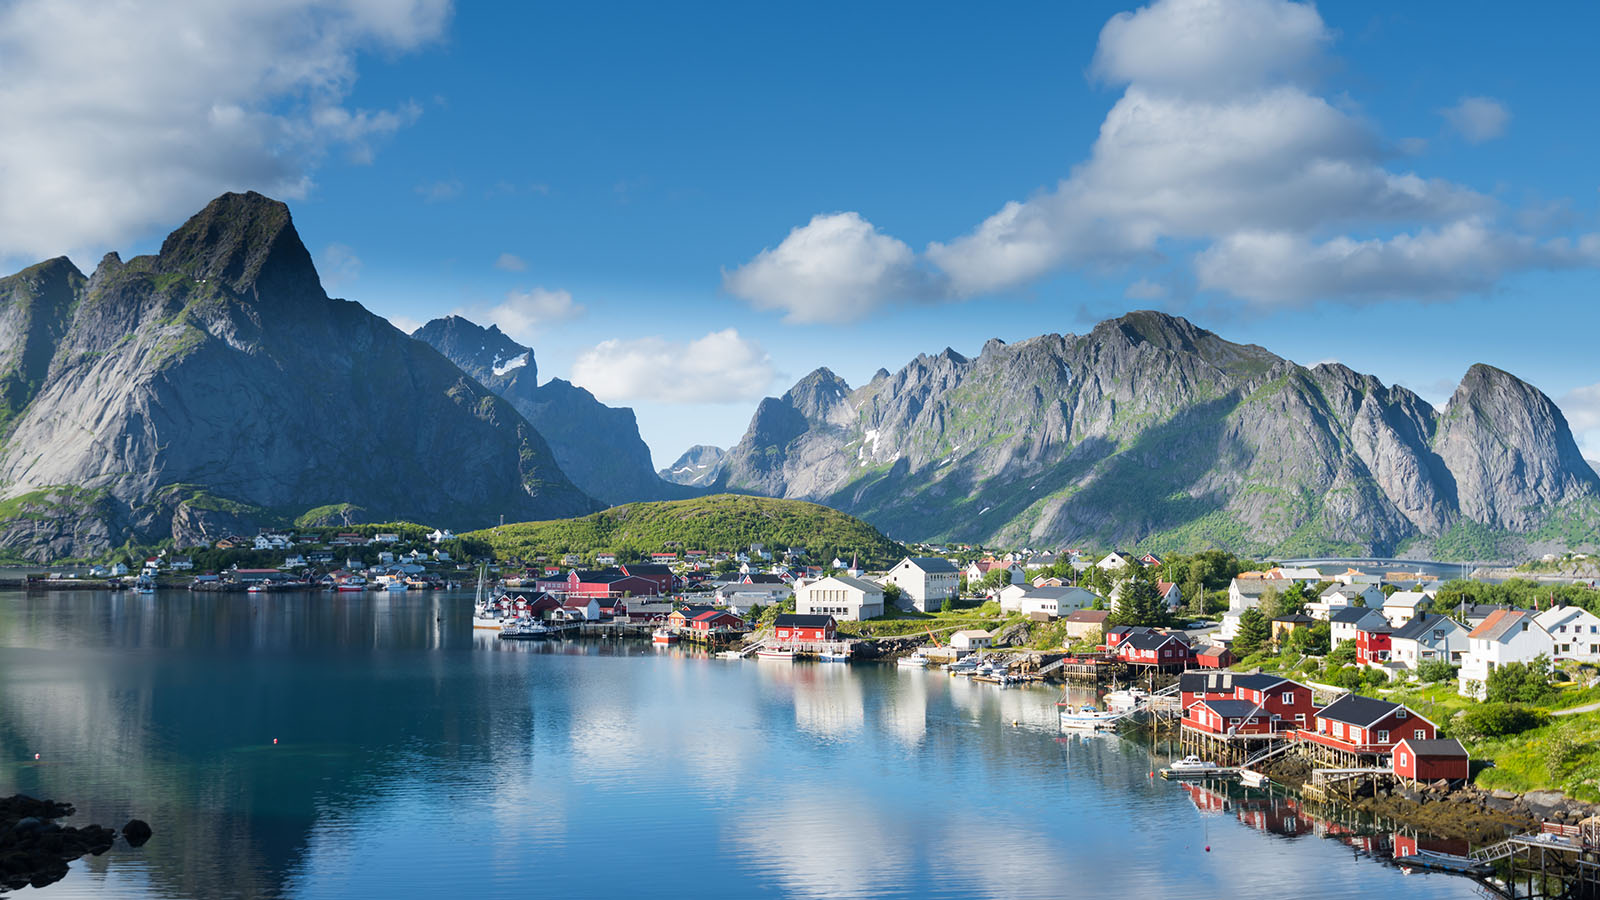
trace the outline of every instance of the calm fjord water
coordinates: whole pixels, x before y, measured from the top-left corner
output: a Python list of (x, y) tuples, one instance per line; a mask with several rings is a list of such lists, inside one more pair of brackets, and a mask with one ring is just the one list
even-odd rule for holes
[(633, 643), (510, 644), (470, 628), (469, 598), (420, 593), (391, 597), (1, 593), (0, 598), (0, 793), (20, 791), (77, 803), (75, 822), (117, 825), (138, 814), (156, 829), (151, 844), (83, 860), (40, 897), (909, 897), (1476, 897), (1471, 882), (1439, 875), (1405, 875), (1332, 840), (1252, 830), (1233, 812), (1203, 814), (1183, 786), (1150, 779), (1146, 750), (1116, 737), (1061, 738), (1050, 689), (1006, 689), (895, 667), (729, 662)]

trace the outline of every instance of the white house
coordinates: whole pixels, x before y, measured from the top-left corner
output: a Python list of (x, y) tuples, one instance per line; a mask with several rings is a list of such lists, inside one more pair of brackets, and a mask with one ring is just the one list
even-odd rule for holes
[(1391, 652), (1390, 661), (1404, 668), (1415, 669), (1421, 662), (1436, 659), (1459, 665), (1470, 644), (1468, 629), (1451, 618), (1423, 612), (1396, 628), (1391, 635)]
[(191, 558), (187, 557), (173, 557), (168, 564), (170, 569), (174, 571), (188, 571), (193, 569), (193, 563)]
[(1426, 612), (1432, 605), (1433, 597), (1430, 593), (1422, 591), (1398, 591), (1383, 600), (1381, 611), (1393, 627), (1398, 627), (1410, 621), (1420, 613)]
[(1229, 607), (1223, 616), (1218, 636), (1222, 640), (1230, 640), (1237, 635), (1240, 619), (1245, 610), (1259, 608), (1262, 594), (1269, 588), (1281, 590), (1288, 585), (1274, 579), (1235, 577), (1229, 584)]
[(384, 543), (389, 544), (398, 543), (401, 536), (397, 533), (378, 533), (373, 536), (372, 542), (377, 543)]
[(1014, 563), (1009, 564), (999, 561), (989, 560), (972, 562), (961, 572), (967, 577), (970, 587), (974, 587), (991, 571), (998, 569), (1003, 569), (1010, 572), (1009, 584), (1024, 584), (1027, 580), (1026, 572), (1021, 566)]
[(307, 564), (305, 557), (299, 554), (295, 554), (285, 558), (284, 562), (280, 568), (285, 569), (293, 569), (304, 568)]
[(437, 529), (426, 536), (430, 541), (436, 544), (444, 541), (453, 539), (454, 535), (447, 529)]
[(280, 550), (291, 546), (291, 539), (286, 535), (274, 533), (263, 533), (257, 535), (254, 541), (254, 550)]
[(1570, 606), (1561, 606), (1546, 610), (1535, 616), (1535, 620), (1552, 638), (1554, 645), (1553, 657), (1588, 662), (1600, 662), (1600, 618), (1582, 607)]
[(992, 647), (992, 636), (988, 631), (971, 629), (957, 631), (950, 636), (949, 643), (952, 648), (958, 650), (974, 650)]
[(794, 589), (797, 614), (812, 615), (832, 615), (837, 621), (856, 621), (879, 617), (884, 614), (884, 597), (882, 587), (874, 582), (847, 576), (830, 576), (811, 582), (797, 582)]
[(1353, 586), (1336, 584), (1324, 590), (1319, 598), (1305, 605), (1305, 613), (1315, 619), (1322, 621), (1331, 621), (1330, 616), (1334, 610), (1358, 606), (1376, 610), (1384, 606), (1384, 597), (1380, 588), (1372, 585)]
[(1130, 565), (1135, 564), (1136, 560), (1131, 554), (1113, 550), (1095, 564), (1100, 568), (1108, 572), (1113, 572)]
[(896, 584), (902, 593), (899, 605), (902, 609), (930, 612), (938, 611), (946, 600), (955, 600), (959, 592), (960, 573), (948, 559), (937, 557), (907, 557), (897, 564), (880, 580), (884, 584)]
[(1029, 587), (1025, 584), (1009, 586), (1001, 591), (999, 596), (1002, 613), (1020, 613), (1030, 615), (1035, 612), (1042, 612), (1053, 618), (1078, 610), (1092, 607), (1099, 598), (1088, 590), (1071, 586), (1057, 587)]
[(1517, 662), (1526, 663), (1541, 654), (1554, 656), (1555, 642), (1550, 635), (1536, 620), (1532, 611), (1508, 609), (1496, 611), (1469, 633), (1469, 649), (1462, 661), (1458, 689), (1461, 695), (1483, 699), (1486, 694), (1486, 683), (1489, 675), (1497, 666)]
[(116, 562), (110, 566), (108, 574), (113, 577), (126, 576), (129, 572), (128, 566), (121, 562)]
[(1378, 611), (1360, 607), (1349, 606), (1332, 609), (1328, 619), (1330, 626), (1330, 649), (1346, 641), (1355, 640), (1359, 631), (1373, 629), (1380, 626), (1387, 628), (1389, 623)]
[(576, 620), (595, 621), (600, 618), (600, 608), (598, 600), (594, 598), (583, 599), (578, 598), (569, 600), (563, 604), (562, 609), (565, 618)]

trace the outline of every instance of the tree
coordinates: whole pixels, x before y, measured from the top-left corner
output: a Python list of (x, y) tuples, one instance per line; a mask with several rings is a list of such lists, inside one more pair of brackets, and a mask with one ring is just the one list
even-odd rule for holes
[(1552, 672), (1549, 657), (1543, 653), (1526, 663), (1509, 663), (1500, 665), (1490, 672), (1485, 682), (1486, 698), (1488, 702), (1520, 703), (1535, 704), (1547, 698), (1554, 691)]
[(893, 607), (899, 607), (903, 594), (902, 588), (897, 584), (890, 582), (882, 585), (884, 599), (885, 609)]
[(955, 607), (953, 599), (946, 597), (941, 604), (941, 612), (948, 613), (953, 611)]
[(1206, 601), (1203, 583), (1192, 576), (1184, 585), (1182, 591), (1190, 616), (1199, 617), (1206, 614)]
[(1433, 683), (1453, 680), (1458, 670), (1445, 659), (1430, 659), (1419, 662), (1416, 671), (1419, 680), (1425, 683)]
[(1010, 583), (1011, 573), (1009, 569), (997, 567), (986, 572), (983, 579), (983, 583), (986, 588), (998, 588), (1006, 586)]
[(1105, 570), (1096, 565), (1090, 565), (1083, 574), (1081, 581), (1083, 587), (1101, 597), (1107, 597), (1111, 591), (1110, 579)]
[(1250, 656), (1261, 650), (1270, 639), (1270, 625), (1268, 619), (1257, 609), (1247, 609), (1240, 617), (1238, 630), (1231, 646), (1234, 656), (1240, 659)]
[(1280, 593), (1275, 586), (1268, 586), (1261, 593), (1258, 600), (1258, 608), (1262, 614), (1269, 622), (1281, 615), (1279, 610), (1280, 602)]
[(1109, 619), (1112, 624), (1121, 625), (1160, 627), (1170, 624), (1171, 616), (1164, 599), (1158, 592), (1147, 570), (1140, 566), (1133, 566), (1131, 571), (1123, 575), (1119, 589), (1117, 607)]

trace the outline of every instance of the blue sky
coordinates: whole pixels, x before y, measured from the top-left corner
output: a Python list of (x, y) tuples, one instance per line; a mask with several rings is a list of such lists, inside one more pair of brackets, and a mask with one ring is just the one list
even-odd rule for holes
[(615, 405), (633, 405), (659, 466), (693, 443), (732, 444), (759, 400), (824, 364), (855, 385), (920, 353), (1086, 328), (1131, 308), (1161, 308), (1307, 364), (1332, 358), (1443, 403), (1469, 364), (1486, 361), (1525, 377), (1561, 402), (1591, 457), (1600, 455), (1600, 371), (1590, 362), (1600, 264), (1591, 87), (1600, 75), (1590, 44), (1600, 12), (1576, 3), (1518, 15), (1488, 4), (1297, 4), (1273, 0), (1167, 0), (1144, 7), (1117, 3), (1017, 4), (1001, 9), (907, 3), (768, 5), (342, 3), (311, 1), (160, 4), (127, 21), (100, 5), (22, 0), (0, 14), (0, 114), (36, 125), (0, 151), (0, 256), (8, 269), (64, 251), (86, 268), (105, 250), (150, 251), (164, 233), (221, 190), (254, 188), (287, 200), (330, 288), (407, 327), (452, 311), (499, 324), (535, 349), (542, 378), (570, 377)]

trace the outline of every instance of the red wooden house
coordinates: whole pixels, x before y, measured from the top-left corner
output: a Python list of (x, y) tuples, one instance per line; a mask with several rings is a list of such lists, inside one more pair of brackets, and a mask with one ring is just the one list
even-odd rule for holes
[(1192, 660), (1192, 649), (1185, 635), (1158, 631), (1147, 631), (1126, 636), (1117, 643), (1115, 651), (1118, 658), (1131, 665), (1141, 665), (1162, 668), (1187, 668)]
[(705, 606), (690, 606), (675, 610), (666, 617), (666, 623), (669, 627), (677, 629), (686, 629), (692, 627), (690, 623), (697, 617), (706, 612), (715, 611), (717, 607)]
[(650, 582), (652, 586), (648, 589), (631, 591), (636, 596), (671, 594), (674, 584), (674, 577), (670, 568), (665, 565), (628, 563), (621, 566), (620, 571), (629, 578), (640, 579)]
[(1186, 709), (1182, 723), (1184, 727), (1212, 735), (1257, 734), (1267, 735), (1275, 733), (1272, 720), (1262, 707), (1255, 703), (1239, 700), (1206, 699), (1198, 701)]
[(1371, 617), (1358, 626), (1356, 637), (1356, 659), (1359, 664), (1370, 664), (1386, 662), (1391, 656), (1392, 628), (1385, 622), (1377, 621), (1377, 617)]
[(1392, 755), (1392, 770), (1397, 777), (1410, 780), (1414, 783), (1444, 780), (1452, 782), (1467, 780), (1470, 774), (1470, 757), (1459, 741), (1452, 739), (1438, 739), (1430, 740), (1404, 737), (1395, 745)]
[[(1259, 733), (1271, 733), (1305, 728), (1313, 721), (1316, 713), (1311, 688), (1281, 676), (1266, 674), (1237, 674), (1229, 672), (1188, 672), (1179, 677), (1180, 702), (1186, 713), (1184, 724), (1191, 724), (1187, 711), (1192, 707), (1206, 701), (1231, 701), (1245, 703), (1251, 708), (1258, 708), (1267, 728)], [(1193, 726), (1208, 733), (1228, 733), (1226, 728), (1216, 732), (1210, 725), (1202, 724), (1197, 716)], [(1257, 733), (1240, 730), (1233, 733)]]
[(1107, 650), (1113, 650), (1130, 637), (1137, 634), (1143, 634), (1153, 632), (1152, 628), (1145, 626), (1136, 626), (1118, 625), (1107, 629), (1104, 633), (1104, 644)]
[(712, 608), (699, 613), (689, 622), (689, 627), (696, 631), (721, 631), (728, 630), (741, 631), (745, 629), (745, 622), (741, 617), (725, 609)]
[(1209, 645), (1199, 649), (1196, 653), (1194, 659), (1195, 665), (1201, 668), (1220, 669), (1226, 669), (1232, 666), (1236, 660), (1228, 648), (1218, 645)]
[(1401, 739), (1430, 740), (1436, 738), (1436, 728), (1433, 723), (1401, 704), (1350, 694), (1346, 694), (1316, 714), (1314, 730), (1303, 730), (1298, 735), (1301, 740), (1310, 741), (1335, 750), (1357, 755), (1388, 755)]
[(777, 641), (791, 643), (811, 642), (830, 642), (836, 639), (836, 623), (832, 615), (804, 614), (780, 614), (774, 621), (774, 634)]

